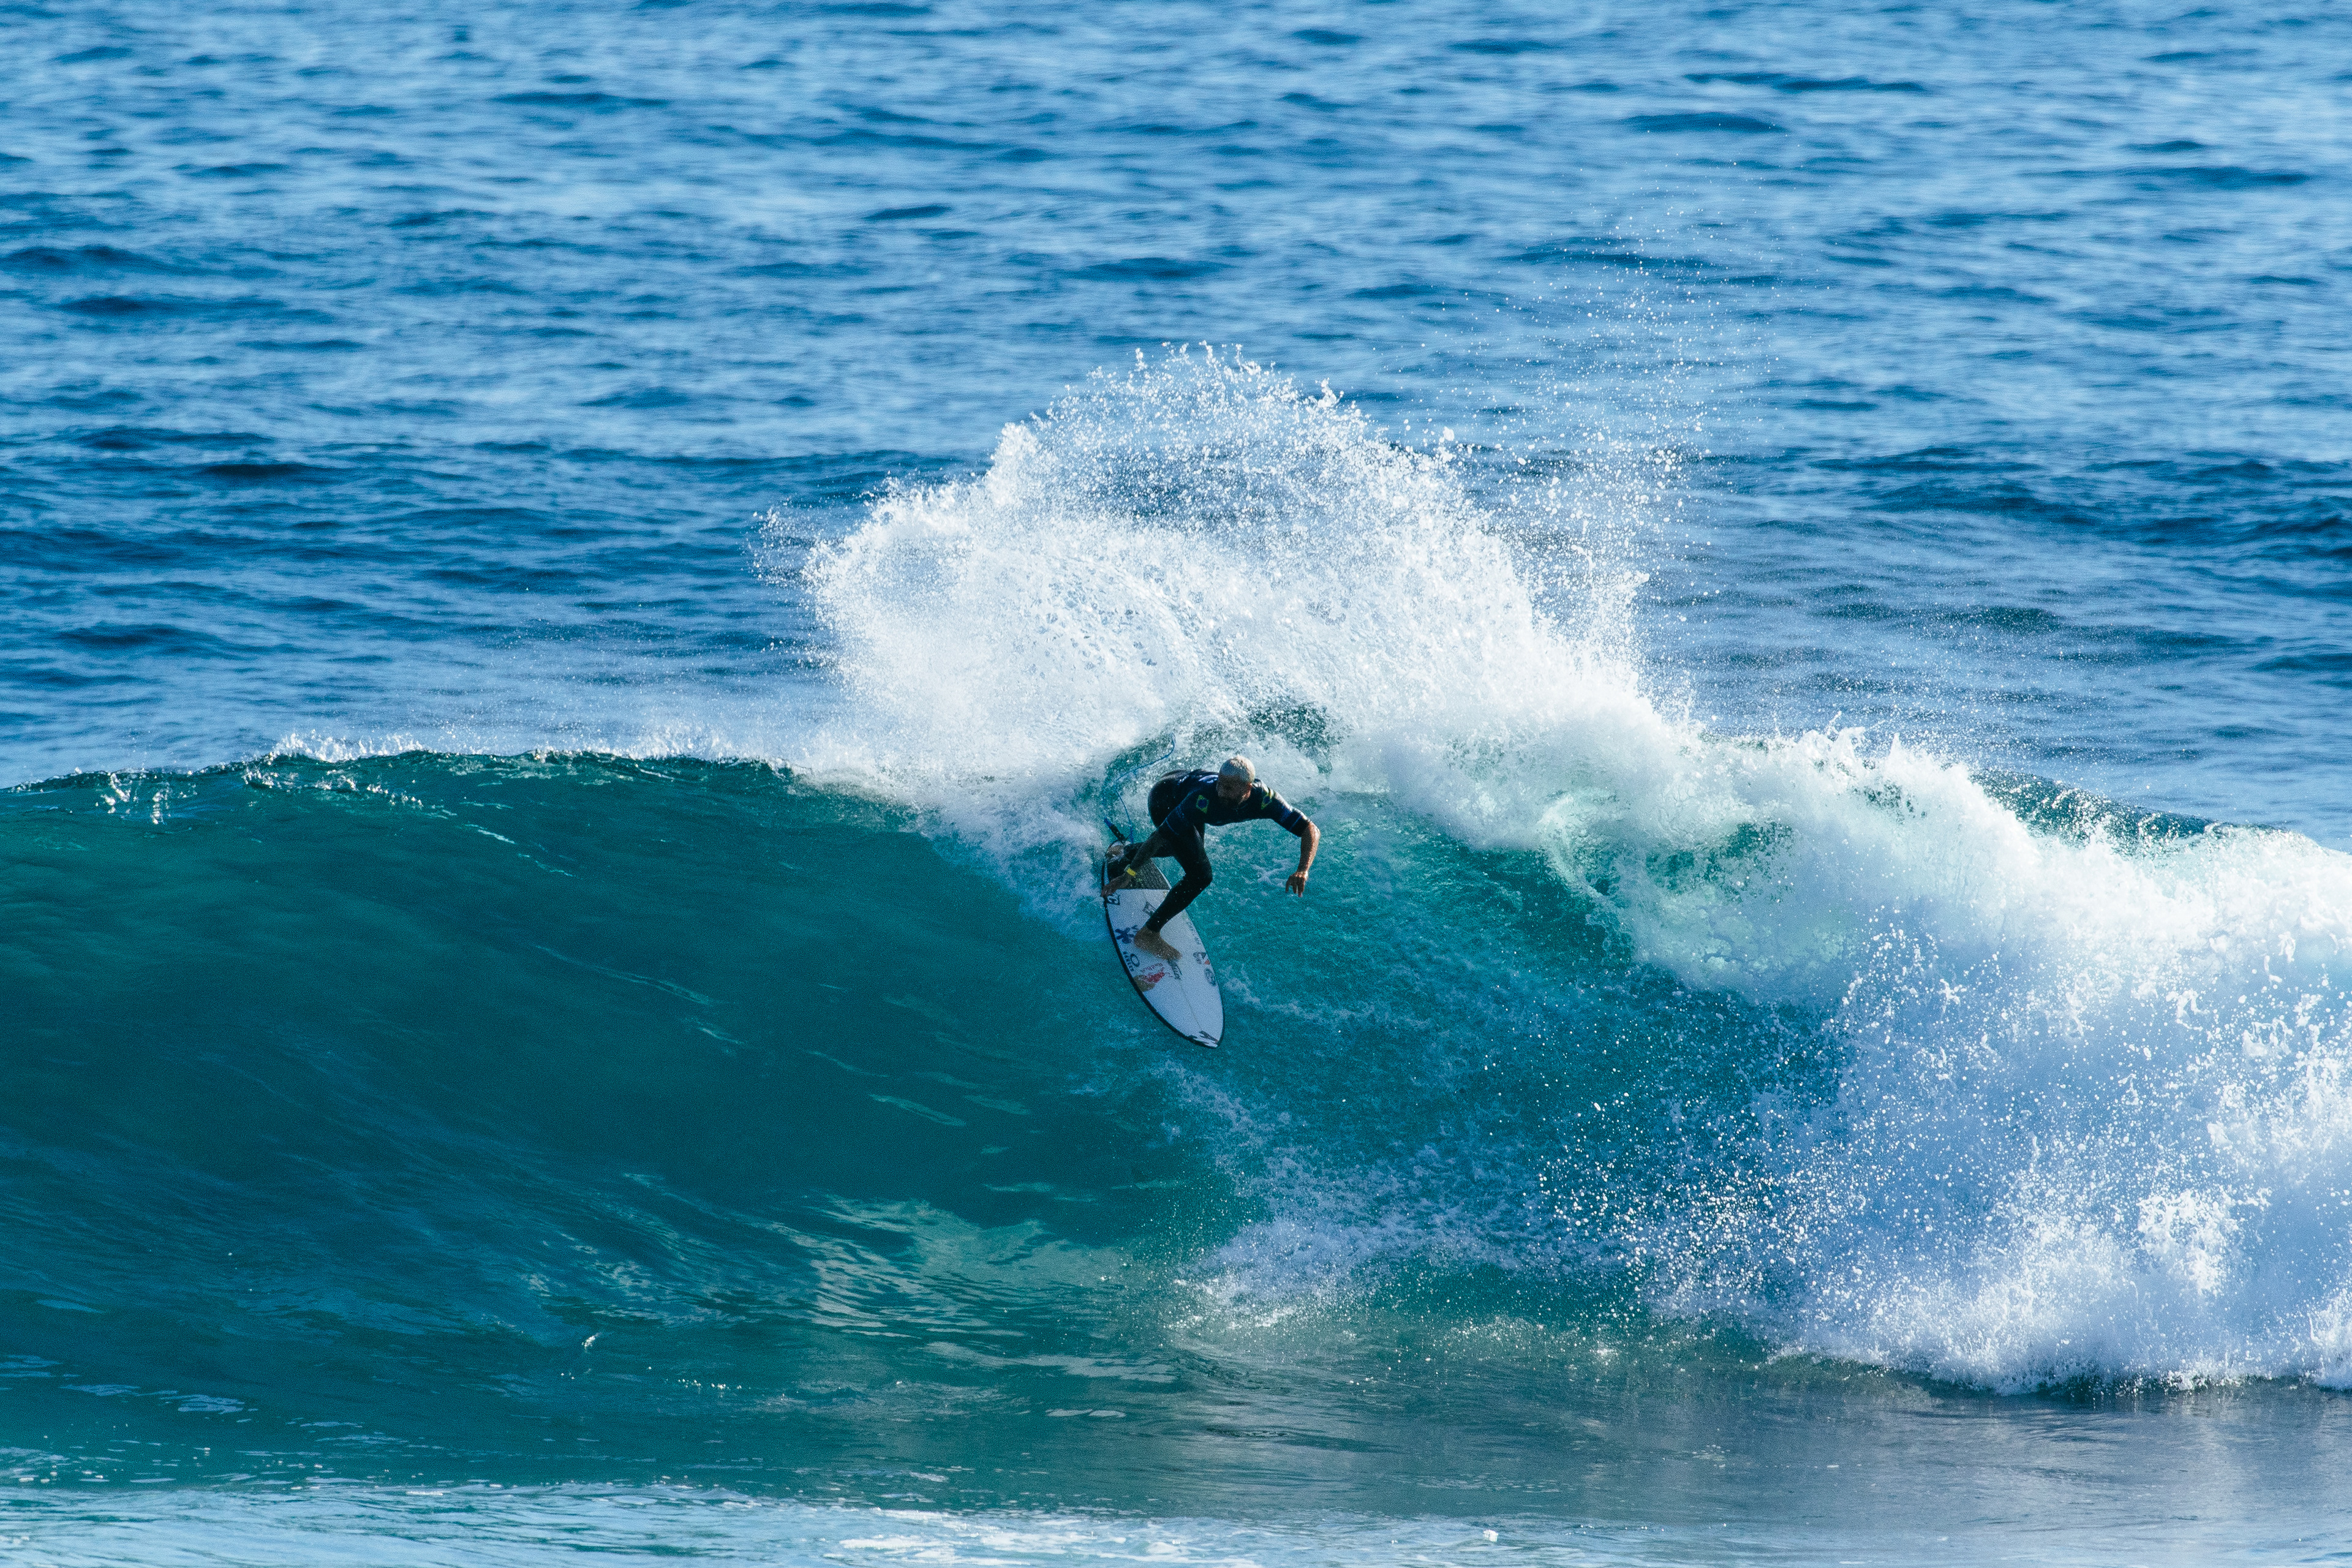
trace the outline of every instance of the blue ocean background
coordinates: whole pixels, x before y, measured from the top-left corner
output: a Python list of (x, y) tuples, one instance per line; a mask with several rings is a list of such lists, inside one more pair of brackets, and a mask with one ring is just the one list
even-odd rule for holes
[[(2352, 1550), (2352, 826), (2342, 773), (2352, 724), (2352, 20), (2331, 7), (1297, 5), (100, 5), (0, 7), (0, 1542), (23, 1563), (1161, 1562), (2317, 1562)], [(1281, 898), (1289, 838), (1229, 828), (1198, 916), (1226, 986), (1225, 1048), (1181, 1047), (1133, 1000), (1088, 890), (1104, 815), (1135, 820), (1151, 777), (1243, 749), (1324, 828), (1311, 896)]]

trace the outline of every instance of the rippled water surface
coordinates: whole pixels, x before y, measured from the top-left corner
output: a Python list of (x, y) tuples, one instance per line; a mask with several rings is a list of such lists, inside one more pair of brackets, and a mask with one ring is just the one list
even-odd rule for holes
[[(562, 1549), (773, 1561), (2294, 1561), (2341, 1551), (2352, 1352), (2352, 922), (2347, 497), (2352, 489), (2352, 29), (2339, 12), (2002, 4), (1988, 8), (879, 4), (0, 8), (0, 1447), (11, 1548), (41, 1562), (538, 1561)], [(1103, 815), (1135, 818), (1151, 776), (1244, 748), (1324, 829), (1311, 898), (1279, 900), (1287, 838), (1228, 828), (1201, 914), (1233, 1018), (1224, 1050), (1174, 1056), (1104, 951), (1087, 879)]]

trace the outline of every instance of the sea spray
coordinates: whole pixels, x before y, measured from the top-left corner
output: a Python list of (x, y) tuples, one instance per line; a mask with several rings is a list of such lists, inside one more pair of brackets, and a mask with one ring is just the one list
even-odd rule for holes
[(1533, 805), (1478, 758), (1507, 754), (1521, 736), (1648, 721), (1631, 673), (1629, 605), (1641, 575), (1621, 561), (1622, 515), (1593, 510), (1578, 486), (1506, 474), (1499, 503), (1474, 498), (1468, 459), (1455, 446), (1409, 447), (1372, 425), (1360, 408), (1231, 354), (1202, 349), (1097, 377), (1034, 419), (1007, 427), (984, 474), (966, 480), (896, 487), (876, 500), (863, 527), (814, 556), (807, 570), (855, 714), (808, 739), (792, 761), (808, 772), (924, 805), (1005, 858), (1044, 843), (1092, 837), (1085, 795), (1114, 757), (1138, 745), (1181, 757), (1246, 743), (1288, 789), (1449, 791), (1456, 816), (1507, 820)]
[(2291, 834), (2224, 827), (2139, 837), (2111, 816), (2087, 829), (2023, 821), (1963, 767), (1894, 742), (1873, 753), (1851, 733), (1758, 742), (1702, 742), (1675, 791), (1569, 790), (1548, 816), (1552, 861), (1611, 915), (1639, 955), (1696, 986), (1719, 986), (1811, 1013), (1844, 1061), (1836, 1100), (1815, 1111), (1809, 1134), (1748, 1155), (1777, 1174), (1770, 1192), (1726, 1206), (1685, 1194), (1652, 1220), (1664, 1306), (1729, 1308), (1791, 1344), (2004, 1387), (2083, 1377), (2341, 1376), (2336, 1305), (2352, 1271), (2352, 1211), (2340, 1188), (2352, 1149), (2352, 1029), (2341, 982), (2352, 939), (2352, 860)]

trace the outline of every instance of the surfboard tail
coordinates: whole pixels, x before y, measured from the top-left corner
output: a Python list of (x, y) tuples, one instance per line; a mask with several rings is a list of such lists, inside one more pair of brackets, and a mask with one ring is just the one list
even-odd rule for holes
[(1161, 1022), (1190, 1043), (1210, 1049), (1220, 1046), (1224, 1023), (1221, 994), (1204, 948), (1187, 914), (1180, 913), (1167, 924), (1162, 935), (1177, 952), (1172, 960), (1143, 952), (1134, 947), (1136, 933), (1168, 895), (1164, 883), (1158, 888), (1120, 889), (1108, 893), (1105, 900), (1106, 925), (1132, 990)]

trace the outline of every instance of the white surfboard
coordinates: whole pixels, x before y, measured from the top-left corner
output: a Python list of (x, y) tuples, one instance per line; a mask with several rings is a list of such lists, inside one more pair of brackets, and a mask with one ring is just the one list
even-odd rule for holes
[(1221, 994), (1208, 956), (1188, 913), (1180, 912), (1164, 926), (1160, 935), (1179, 955), (1173, 962), (1137, 949), (1133, 940), (1144, 922), (1166, 898), (1171, 889), (1156, 866), (1149, 862), (1135, 868), (1135, 875), (1102, 890), (1106, 922), (1129, 981), (1148, 1006), (1177, 1034), (1200, 1046), (1214, 1049), (1221, 1042), (1223, 1022)]

